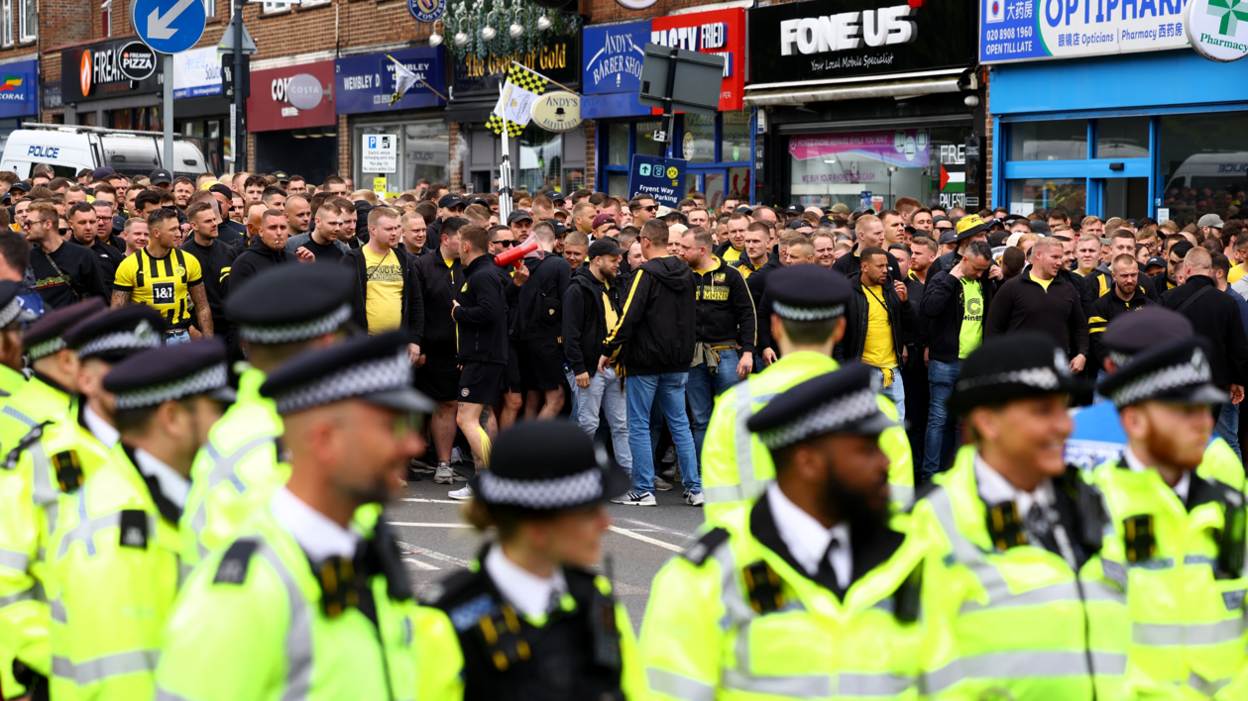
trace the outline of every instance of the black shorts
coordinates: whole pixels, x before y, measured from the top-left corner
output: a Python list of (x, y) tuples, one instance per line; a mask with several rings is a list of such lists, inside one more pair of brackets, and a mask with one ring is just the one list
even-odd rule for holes
[(548, 391), (567, 386), (567, 380), (563, 369), (564, 361), (563, 350), (557, 338), (523, 340), (518, 342), (520, 375), (522, 387), (526, 390)]
[(460, 380), (458, 396), (459, 402), (491, 406), (497, 404), (502, 394), (505, 366), (501, 364), (466, 361)]
[(519, 355), (515, 342), (509, 341), (509, 347), (508, 360), (505, 368), (504, 385), (504, 393), (519, 393), (523, 392), (521, 377)]
[(431, 349), (425, 351), (426, 362), (416, 373), (416, 388), (434, 401), (443, 402), (456, 401), (459, 397), (458, 393), (461, 373), (458, 367), (458, 361), (454, 349)]

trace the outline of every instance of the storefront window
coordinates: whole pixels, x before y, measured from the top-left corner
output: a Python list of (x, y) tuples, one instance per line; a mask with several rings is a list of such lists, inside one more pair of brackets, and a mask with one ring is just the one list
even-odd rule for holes
[[(636, 153), (646, 156), (661, 157), (665, 156), (667, 144), (656, 142), (653, 137), (654, 132), (661, 128), (661, 120), (646, 121), (636, 122), (634, 126), (636, 134)], [(629, 165), (627, 159), (623, 165)]]
[(534, 193), (560, 189), (560, 183), (562, 156), (562, 135), (558, 133), (548, 132), (530, 123), (521, 135), (520, 142), (519, 164), (516, 181), (516, 187)]
[(1149, 117), (1131, 117), (1129, 118), (1119, 118), (1099, 119), (1097, 125), (1096, 158), (1147, 158), (1149, 154)]
[(750, 111), (746, 110), (722, 112), (722, 120), (721, 161), (731, 162), (751, 161)]
[(1049, 209), (1060, 207), (1067, 211), (1073, 221), (1077, 221), (1083, 217), (1087, 208), (1086, 179), (1036, 179), (1012, 180), (1009, 184), (1009, 208), (1016, 213), (1028, 214), (1036, 209)]
[(607, 194), (616, 197), (628, 197), (627, 187), (628, 185), (628, 177), (627, 173), (612, 173), (608, 172), (606, 176)]
[[(965, 140), (971, 131), (969, 127), (928, 128), (826, 133), (790, 137), (788, 141), (792, 196), (802, 204), (826, 207), (842, 202), (853, 209), (867, 199), (874, 208), (891, 208), (899, 197), (908, 196), (926, 203), (935, 200), (945, 206), (964, 205)], [(942, 191), (940, 173), (942, 165), (949, 176)], [(750, 183), (740, 183), (748, 190)]]
[(629, 137), (630, 125), (626, 123), (613, 123), (606, 126), (608, 148), (606, 165), (625, 166), (629, 165)]
[[(415, 188), (419, 179), (424, 178), (431, 182), (446, 182), (449, 151), (448, 127), (441, 121), (426, 122), (357, 124), (352, 129), (352, 139), (354, 158), (353, 176), (358, 187), (369, 189), (373, 188), (373, 179), (385, 175), (387, 191), (396, 192)], [(389, 134), (398, 136), (398, 152), (393, 173), (378, 173), (362, 170), (359, 151), (364, 135)]]
[(715, 161), (715, 115), (685, 114), (683, 120), (683, 139), (679, 150), (690, 163), (709, 163)]
[(1012, 124), (1010, 130), (1010, 161), (1039, 161), (1080, 160), (1088, 158), (1087, 120), (1062, 120), (1061, 121), (1023, 122)]
[(1164, 189), (1159, 189), (1158, 194), (1163, 200), (1163, 207), (1170, 208), (1170, 217), (1183, 225), (1196, 221), (1202, 214), (1221, 211), (1223, 218), (1231, 205), (1242, 206), (1248, 186), (1248, 147), (1244, 147), (1244, 134), (1248, 132), (1248, 112), (1172, 115), (1159, 117), (1160, 167)]

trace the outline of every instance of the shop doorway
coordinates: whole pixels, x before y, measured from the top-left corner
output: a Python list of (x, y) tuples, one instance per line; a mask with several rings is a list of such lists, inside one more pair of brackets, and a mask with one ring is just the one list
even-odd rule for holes
[(1113, 178), (1094, 181), (1102, 190), (1103, 211), (1128, 219), (1141, 219), (1149, 216), (1148, 195), (1148, 177), (1131, 177), (1129, 178)]

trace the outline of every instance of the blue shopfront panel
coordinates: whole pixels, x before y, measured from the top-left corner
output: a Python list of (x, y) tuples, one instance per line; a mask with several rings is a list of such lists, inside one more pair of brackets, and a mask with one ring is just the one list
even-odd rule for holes
[(637, 99), (645, 44), (650, 41), (651, 21), (645, 20), (620, 24), (586, 27), (582, 30), (583, 58), (581, 115), (585, 119), (599, 119), (644, 116), (652, 114), (651, 108), (640, 106)]
[(0, 118), (19, 117), (37, 115), (39, 107), (38, 92), (38, 60), (29, 60), (0, 65)]

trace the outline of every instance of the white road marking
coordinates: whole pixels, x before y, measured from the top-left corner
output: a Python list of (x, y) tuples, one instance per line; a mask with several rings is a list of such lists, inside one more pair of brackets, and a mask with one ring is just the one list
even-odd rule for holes
[(684, 548), (680, 546), (663, 541), (612, 525), (608, 528), (612, 532), (666, 549), (678, 553), (684, 552)]
[(435, 571), (443, 569), (436, 566), (411, 557), (407, 557), (402, 559), (405, 562), (411, 563), (421, 570), (431, 570)]
[(465, 502), (447, 499), (436, 499), (414, 498), (405, 498), (400, 501), (406, 502), (421, 503), (461, 504)]
[(663, 526), (662, 525), (640, 520), (615, 516), (613, 514), (613, 519), (618, 522), (627, 523), (642, 527), (636, 530), (651, 530), (665, 532), (679, 537), (683, 539), (691, 539), (695, 535)]
[(447, 523), (425, 522), (388, 522), (389, 525), (401, 527), (424, 528), (439, 528), (464, 529), (471, 528), (470, 524), (462, 523)]
[(458, 567), (468, 567), (471, 563), (466, 560), (401, 541), (396, 541), (396, 544), (403, 553), (415, 553), (430, 559), (446, 562), (454, 565)]

